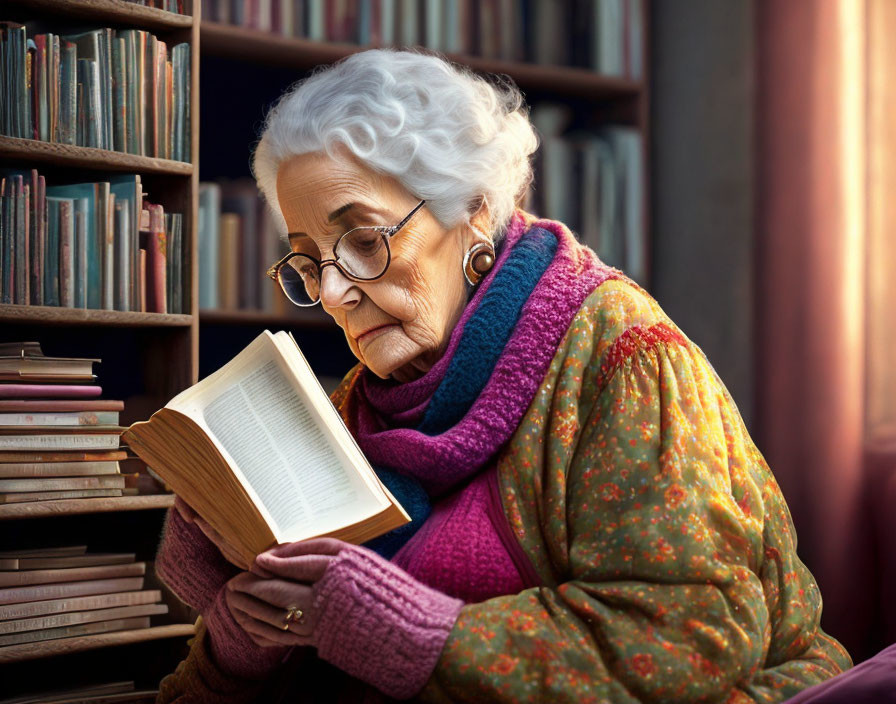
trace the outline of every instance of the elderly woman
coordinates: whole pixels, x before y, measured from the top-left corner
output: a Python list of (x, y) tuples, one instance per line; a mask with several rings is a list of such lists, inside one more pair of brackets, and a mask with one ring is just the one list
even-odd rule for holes
[(789, 511), (770, 469), (751, 440), (732, 398), (706, 358), (643, 289), (578, 242), (563, 224), (535, 217), (517, 208), (531, 180), (530, 158), (538, 143), (516, 88), (492, 84), (435, 56), (377, 49), (356, 54), (296, 85), (271, 111), (255, 155), (254, 170), (261, 190), (288, 232), (291, 253), (270, 270), (296, 305), (320, 304), (339, 323), (358, 362), (331, 398), (380, 477), (411, 513), (413, 522), (362, 547), (324, 538), (274, 547), (246, 566), (205, 523), (182, 504), (169, 513), (157, 563), (158, 573), (182, 599), (202, 613), (189, 655), (162, 683), (159, 702), (379, 701), (391, 698), (438, 702), (779, 702), (850, 667), (847, 651), (818, 627), (822, 600), (813, 577), (799, 560)]

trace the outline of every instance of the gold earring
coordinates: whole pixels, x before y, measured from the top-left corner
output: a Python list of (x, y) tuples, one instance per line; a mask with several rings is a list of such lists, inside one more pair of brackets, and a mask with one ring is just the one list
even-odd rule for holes
[(466, 281), (472, 286), (477, 285), (482, 278), (494, 265), (495, 261), (494, 250), (490, 244), (479, 242), (471, 247), (465, 254), (463, 262), (463, 270)]

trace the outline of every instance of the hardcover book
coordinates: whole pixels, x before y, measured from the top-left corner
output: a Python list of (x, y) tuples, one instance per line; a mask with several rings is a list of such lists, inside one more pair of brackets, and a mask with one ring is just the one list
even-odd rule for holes
[(289, 333), (265, 331), (223, 368), (174, 398), (148, 420), (134, 424), (122, 435), (127, 445), (251, 564), (257, 554), (275, 545), (326, 535), (359, 544), (407, 523), (411, 519), (381, 482), (350, 434)]

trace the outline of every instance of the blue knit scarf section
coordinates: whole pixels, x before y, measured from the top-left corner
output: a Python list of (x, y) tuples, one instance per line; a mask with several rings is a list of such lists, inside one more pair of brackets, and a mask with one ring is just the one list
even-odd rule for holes
[[(467, 322), (445, 375), (432, 397), (417, 430), (431, 436), (445, 432), (462, 419), (486, 385), (501, 354), (512, 334), (526, 301), (551, 262), (557, 249), (557, 238), (548, 230), (532, 227), (515, 245), (490, 284), (477, 309)], [(416, 480), (384, 467), (375, 467), (377, 475), (413, 519), (410, 523), (366, 543), (368, 547), (389, 560), (419, 528), (432, 511), (430, 497)]]

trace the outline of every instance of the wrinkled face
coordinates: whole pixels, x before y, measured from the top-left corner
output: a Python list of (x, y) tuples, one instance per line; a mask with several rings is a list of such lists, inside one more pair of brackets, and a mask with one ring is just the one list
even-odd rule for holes
[[(424, 206), (389, 242), (393, 258), (384, 276), (374, 281), (352, 281), (334, 266), (323, 267), (321, 286), (321, 304), (342, 328), (353, 354), (378, 377), (407, 381), (421, 376), (440, 358), (467, 299), (462, 267), (463, 253), (475, 241), (468, 225), (446, 230)], [(308, 153), (285, 160), (278, 169), (277, 188), (278, 200), (288, 227), (291, 249), (324, 260), (334, 258), (333, 249), (340, 235), (355, 227), (396, 225), (420, 202), (395, 179), (374, 172), (350, 157), (333, 158), (321, 153)]]

